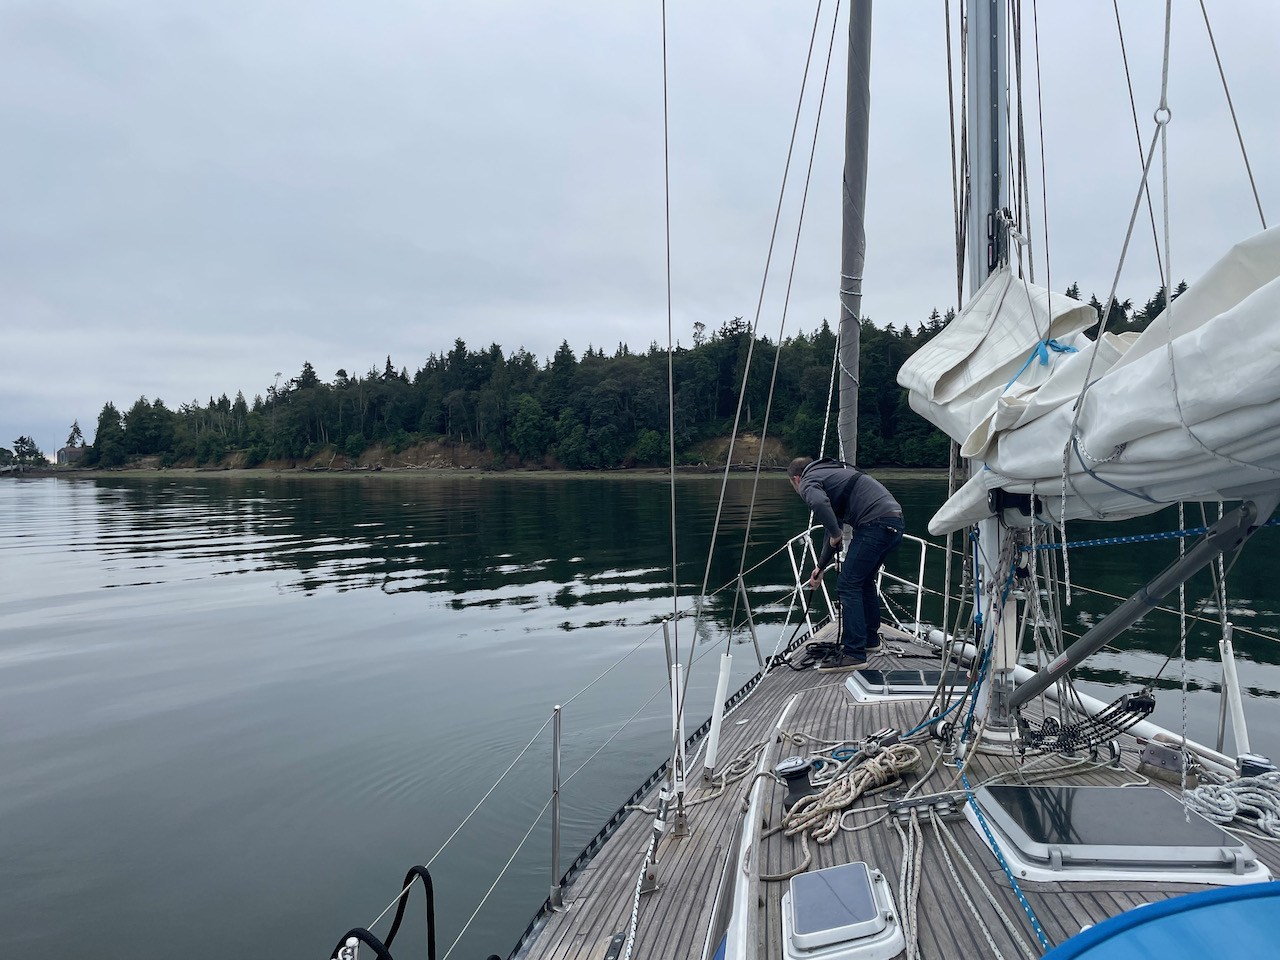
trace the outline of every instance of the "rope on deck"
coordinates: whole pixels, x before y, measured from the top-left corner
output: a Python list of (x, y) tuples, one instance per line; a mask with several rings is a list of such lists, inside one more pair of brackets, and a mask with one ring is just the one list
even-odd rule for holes
[(1246, 777), (1224, 784), (1203, 783), (1194, 789), (1185, 791), (1183, 795), (1186, 806), (1215, 823), (1224, 824), (1237, 820), (1248, 823), (1274, 839), (1280, 839), (1280, 772), (1269, 772), (1255, 777)]
[(784, 834), (788, 837), (807, 830), (818, 843), (828, 843), (839, 833), (842, 811), (862, 795), (901, 779), (901, 775), (917, 767), (921, 758), (919, 749), (908, 744), (897, 743), (870, 757), (858, 754), (841, 763), (832, 779), (820, 793), (802, 798), (783, 816)]

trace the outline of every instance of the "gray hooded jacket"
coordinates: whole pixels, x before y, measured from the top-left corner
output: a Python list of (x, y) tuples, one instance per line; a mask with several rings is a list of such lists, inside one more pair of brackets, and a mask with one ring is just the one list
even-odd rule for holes
[(830, 544), (830, 539), (842, 537), (842, 524), (848, 524), (856, 530), (859, 526), (888, 517), (902, 517), (902, 508), (889, 491), (875, 479), (847, 464), (830, 458), (813, 461), (802, 473), (799, 484), (799, 492), (827, 533), (818, 566), (824, 569), (836, 552)]

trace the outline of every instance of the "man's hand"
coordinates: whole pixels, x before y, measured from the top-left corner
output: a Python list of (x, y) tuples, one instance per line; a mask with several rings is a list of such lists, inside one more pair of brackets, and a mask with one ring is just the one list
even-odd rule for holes
[(819, 568), (815, 567), (809, 579), (808, 583), (809, 589), (817, 589), (821, 579), (823, 571)]
[(842, 536), (840, 537), (834, 537), (830, 538), (830, 546), (838, 551), (842, 543)]

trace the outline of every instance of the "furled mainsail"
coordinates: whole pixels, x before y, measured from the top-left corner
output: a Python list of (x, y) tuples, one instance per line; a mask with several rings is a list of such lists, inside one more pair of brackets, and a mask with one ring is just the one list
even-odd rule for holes
[[(993, 273), (960, 315), (901, 367), (898, 382), (909, 390), (911, 407), (962, 444), (962, 453), (985, 465), (930, 520), (930, 533), (944, 534), (990, 516), (987, 493), (994, 489), (1040, 497), (1042, 518), (1058, 520), (1063, 509), (1063, 461), (1066, 454), (1066, 518), (1121, 519), (1153, 512), (1172, 502), (1240, 499), (1280, 487), (1280, 228), (1272, 228), (1236, 245), (1140, 334), (1106, 334), (1097, 342), (1083, 334), (1097, 319), (1093, 308), (1015, 278), (1006, 267)], [(1086, 372), (1090, 382), (1081, 402), (1073, 443), (1070, 430)]]

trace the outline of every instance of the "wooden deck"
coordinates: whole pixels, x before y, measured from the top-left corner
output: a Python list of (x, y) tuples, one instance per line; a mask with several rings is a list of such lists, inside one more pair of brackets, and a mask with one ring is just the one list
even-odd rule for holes
[[(687, 838), (664, 837), (656, 852), (657, 891), (641, 895), (633, 958), (701, 958), (717, 889), (753, 777), (746, 777), (710, 801), (698, 802), (710, 794), (694, 779), (688, 815), (691, 831)], [(518, 950), (521, 960), (599, 960), (620, 957), (620, 941), (630, 927), (637, 880), (652, 835), (653, 815), (633, 811), (564, 892), (566, 910), (545, 917)], [(831, 741), (860, 739), (886, 726), (906, 731), (918, 724), (925, 704), (918, 700), (856, 704), (843, 686), (849, 674), (797, 671), (777, 667), (725, 723), (719, 755), (726, 762), (761, 741), (773, 741), (777, 718), (794, 694), (800, 695), (785, 724), (786, 731)], [(1189, 883), (1075, 882), (1021, 884), (1051, 944), (1057, 945), (1087, 926), (1135, 906), (1203, 888)], [(917, 904), (921, 955), (932, 960), (993, 955), (952, 875), (930, 821), (924, 820), (923, 879)], [(830, 844), (809, 843), (814, 869), (861, 860), (884, 872), (896, 901), (902, 848), (894, 827), (887, 820), (865, 830), (839, 832)], [(1034, 931), (995, 857), (968, 822), (953, 821), (950, 830), (1034, 955), (1042, 953)], [(953, 865), (1003, 957), (1026, 955), (953, 850)], [(759, 931), (762, 958), (782, 960), (781, 898), (786, 882), (762, 883)], [(1122, 736), (1125, 770), (1093, 769), (1039, 782), (1106, 785), (1136, 783), (1137, 742)], [(776, 833), (761, 842), (760, 874), (782, 874), (797, 866), (802, 857), (800, 840)], [(932, 653), (909, 642), (888, 642), (870, 664), (874, 669), (938, 666)], [(978, 754), (968, 764), (971, 784), (1017, 766), (1013, 758)], [(784, 787), (765, 779), (763, 820), (769, 827), (779, 824)], [(851, 809), (877, 808), (846, 819), (850, 825), (873, 821), (882, 815), (888, 793), (859, 799)], [(1250, 837), (1249, 844), (1274, 873), (1280, 873), (1280, 844)], [(939, 765), (923, 792), (946, 790), (955, 774), (954, 766)], [(921, 766), (906, 778), (907, 787), (930, 767), (934, 746), (925, 744)], [(775, 757), (807, 752), (789, 744), (773, 744)], [(656, 787), (643, 803), (657, 805)]]

